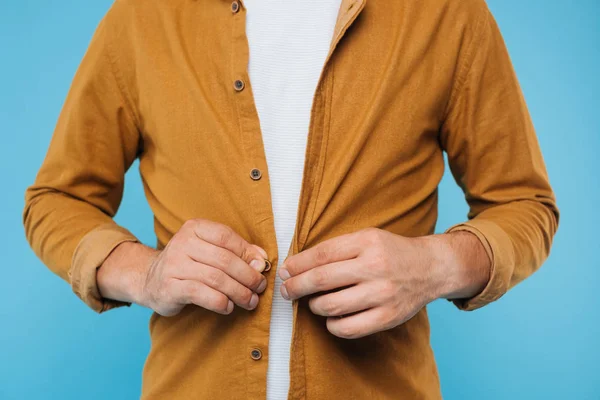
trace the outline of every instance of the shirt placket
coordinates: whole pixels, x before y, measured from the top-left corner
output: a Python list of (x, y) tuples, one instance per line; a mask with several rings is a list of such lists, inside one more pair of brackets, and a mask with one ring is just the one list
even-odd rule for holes
[[(266, 156), (257, 109), (254, 101), (248, 72), (249, 48), (246, 32), (246, 9), (242, 0), (234, 0), (229, 4), (233, 20), (232, 28), (231, 83), (245, 156), (244, 165), (253, 184), (248, 196), (257, 230), (266, 241), (273, 244), (268, 251), (271, 265), (278, 265), (278, 253)], [(295, 228), (287, 256), (300, 252), (304, 247), (312, 222), (312, 217), (317, 200), (324, 167), (330, 111), (330, 96), (333, 76), (329, 71), (329, 61), (339, 41), (363, 8), (366, 0), (342, 0), (329, 50), (317, 84), (312, 103), (303, 174)], [(269, 290), (265, 292), (248, 330), (247, 398), (256, 399), (266, 398), (266, 380), (271, 309), (276, 267), (267, 276)], [(290, 360), (290, 377), (289, 400), (297, 400), (306, 398), (305, 368), (301, 329), (298, 325), (298, 300), (293, 300), (293, 324)]]
[[(231, 35), (232, 42), (231, 53), (230, 88), (235, 105), (240, 136), (245, 158), (239, 163), (247, 170), (241, 172), (247, 177), (249, 187), (247, 199), (251, 213), (248, 217), (252, 219), (255, 231), (265, 243), (257, 243), (268, 252), (270, 265), (277, 265), (278, 256), (275, 233), (266, 158), (257, 110), (254, 103), (248, 71), (249, 48), (245, 31), (246, 25), (246, 9), (241, 1), (235, 0), (230, 3), (230, 13), (233, 20)], [(268, 282), (267, 289), (262, 295), (258, 307), (253, 311), (253, 315), (246, 327), (245, 344), (245, 379), (247, 392), (245, 398), (252, 399), (266, 398), (266, 381), (269, 337), (270, 311), (275, 274), (274, 269), (264, 272)]]

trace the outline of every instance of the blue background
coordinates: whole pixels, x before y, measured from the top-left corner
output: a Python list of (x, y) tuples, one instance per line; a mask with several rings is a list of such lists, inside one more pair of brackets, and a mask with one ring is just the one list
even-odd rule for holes
[[(599, 243), (596, 231), (600, 226), (600, 213), (597, 206), (600, 193), (600, 121), (600, 1), (582, 0), (575, 2), (531, 0), (491, 0), (487, 1), (503, 33), (529, 105), (561, 212), (561, 221), (550, 258), (541, 269), (494, 304), (470, 313), (459, 311), (446, 301), (437, 301), (429, 307), (432, 326), (432, 342), (437, 359), (445, 399), (600, 399), (600, 297), (597, 291), (600, 281)], [(150, 345), (147, 323), (151, 311), (135, 306), (97, 315), (86, 307), (71, 291), (67, 284), (48, 271), (29, 249), (21, 223), (25, 187), (32, 183), (44, 156), (61, 107), (75, 71), (85, 51), (95, 27), (110, 5), (110, 0), (53, 2), (22, 0), (0, 4), (0, 168), (2, 179), (0, 211), (2, 254), (0, 281), (0, 399), (80, 399), (83, 392), (86, 399), (139, 399), (141, 372)], [(154, 244), (151, 212), (146, 204), (136, 163), (127, 175), (126, 192), (117, 219), (147, 244)], [(447, 173), (441, 185), (439, 232), (466, 217), (467, 208), (459, 189)]]

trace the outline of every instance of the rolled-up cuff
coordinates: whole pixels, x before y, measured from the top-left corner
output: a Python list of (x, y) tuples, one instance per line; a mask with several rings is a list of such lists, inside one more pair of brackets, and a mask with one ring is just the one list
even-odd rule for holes
[(140, 242), (133, 234), (126, 229), (112, 222), (100, 225), (89, 232), (81, 239), (75, 250), (72, 258), (71, 267), (68, 273), (72, 289), (76, 295), (95, 311), (99, 313), (118, 307), (131, 305), (131, 303), (102, 298), (97, 285), (96, 276), (97, 270), (113, 250), (120, 244), (127, 241), (136, 242)]
[(494, 222), (487, 220), (474, 218), (472, 220), (455, 225), (446, 230), (447, 233), (458, 231), (467, 231), (473, 233), (482, 243), (491, 261), (491, 265), (490, 278), (484, 289), (478, 294), (470, 298), (462, 299), (453, 299), (451, 300), (459, 309), (467, 311), (475, 310), (488, 304), (496, 300), (506, 293), (510, 285), (510, 280), (513, 272), (515, 259), (513, 246), (509, 236)]

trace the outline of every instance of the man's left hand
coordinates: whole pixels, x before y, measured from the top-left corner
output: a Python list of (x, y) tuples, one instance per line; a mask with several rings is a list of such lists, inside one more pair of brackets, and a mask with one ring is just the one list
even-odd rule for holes
[(284, 281), (281, 287), (282, 296), (290, 300), (314, 294), (309, 300), (309, 307), (315, 314), (327, 317), (327, 329), (336, 336), (349, 339), (361, 337), (398, 326), (414, 316), (420, 309), (437, 298), (469, 298), (481, 292), (489, 279), (491, 262), (480, 240), (472, 233), (461, 231), (446, 234), (409, 238), (376, 228), (368, 228), (329, 239), (287, 258), (279, 269), (279, 275)]

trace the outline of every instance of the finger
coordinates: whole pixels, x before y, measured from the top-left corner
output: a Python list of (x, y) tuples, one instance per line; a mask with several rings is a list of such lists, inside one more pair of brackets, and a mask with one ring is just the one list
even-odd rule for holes
[(382, 307), (376, 307), (352, 315), (340, 318), (338, 317), (329, 317), (326, 321), (326, 326), (330, 333), (341, 338), (354, 339), (366, 336), (384, 330), (391, 329), (394, 325), (393, 321), (388, 310)]
[(173, 287), (173, 295), (175, 300), (181, 304), (194, 304), (206, 309), (222, 314), (229, 314), (233, 311), (234, 305), (232, 301), (224, 294), (200, 282), (192, 280), (182, 280), (174, 279), (172, 283)]
[(268, 257), (267, 252), (261, 247), (255, 244), (252, 244), (261, 254), (264, 258), (265, 259), (269, 258)]
[(205, 264), (194, 262), (189, 262), (181, 266), (179, 272), (183, 279), (198, 281), (224, 294), (237, 305), (248, 310), (254, 309), (258, 303), (258, 295), (248, 288), (237, 281), (221, 270)]
[(191, 244), (185, 251), (191, 259), (197, 263), (204, 264), (219, 269), (244, 286), (255, 292), (260, 293), (266, 288), (266, 279), (264, 275), (250, 267), (247, 263), (232, 252), (226, 249), (214, 245), (208, 242), (198, 239), (196, 243)]
[(361, 247), (358, 240), (358, 233), (354, 232), (332, 238), (319, 243), (312, 247), (296, 254), (287, 257), (282, 265), (279, 269), (279, 275), (284, 280), (291, 276), (295, 276), (318, 266), (357, 257), (361, 251)]
[(358, 283), (360, 282), (360, 268), (357, 259), (340, 261), (335, 262), (314, 268), (303, 273), (292, 277), (283, 282), (280, 289), (283, 297), (287, 299), (292, 300), (311, 294), (334, 289)]
[(218, 247), (228, 250), (233, 253), (253, 268), (259, 272), (263, 271), (265, 267), (265, 261), (266, 257), (254, 246), (249, 243), (230, 227), (221, 223), (216, 222), (204, 219), (197, 219), (186, 222), (186, 227), (192, 230), (197, 237)]
[(369, 309), (377, 306), (381, 304), (381, 299), (373, 285), (365, 284), (358, 284), (338, 291), (314, 297), (309, 300), (309, 307), (314, 314), (328, 317), (339, 316)]

